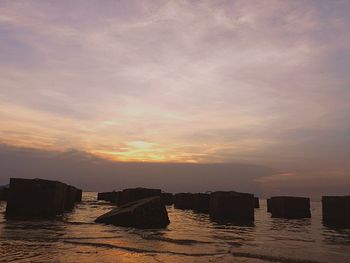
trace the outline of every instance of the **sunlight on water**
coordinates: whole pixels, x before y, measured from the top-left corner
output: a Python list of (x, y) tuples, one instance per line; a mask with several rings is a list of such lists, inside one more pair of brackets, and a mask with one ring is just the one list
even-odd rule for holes
[(0, 262), (141, 262), (313, 262), (350, 262), (350, 229), (333, 229), (325, 227), (321, 224), (321, 204), (317, 202), (312, 203), (312, 219), (296, 220), (272, 219), (266, 211), (265, 201), (261, 201), (261, 208), (256, 210), (256, 219), (253, 225), (238, 225), (230, 224), (222, 225), (212, 222), (207, 215), (184, 211), (168, 207), (171, 223), (165, 230), (140, 230), (93, 223), (96, 217), (110, 210), (113, 206), (107, 203), (96, 200), (96, 193), (84, 193), (82, 203), (78, 204), (72, 213), (68, 213), (63, 217), (53, 221), (33, 220), (28, 221), (6, 220), (4, 214), (6, 203), (0, 203)]

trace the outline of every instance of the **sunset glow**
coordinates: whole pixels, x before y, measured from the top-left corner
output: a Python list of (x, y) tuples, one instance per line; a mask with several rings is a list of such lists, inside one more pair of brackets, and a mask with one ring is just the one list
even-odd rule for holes
[(344, 182), (349, 183), (350, 129), (350, 78), (348, 72), (350, 65), (350, 23), (348, 18), (349, 2), (335, 1), (328, 5), (312, 1), (272, 1), (145, 1), (106, 1), (102, 4), (92, 1), (81, 5), (80, 1), (1, 1), (0, 6), (0, 129), (1, 143), (9, 146), (57, 152), (78, 151), (116, 162), (207, 163), (241, 163), (268, 166), (279, 171), (267, 179), (280, 182), (280, 170), (293, 175), (284, 180), (301, 184), (311, 178), (328, 178), (340, 173)]

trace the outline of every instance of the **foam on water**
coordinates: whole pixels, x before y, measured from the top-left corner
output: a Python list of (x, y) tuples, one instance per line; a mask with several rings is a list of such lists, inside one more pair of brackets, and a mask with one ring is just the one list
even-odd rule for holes
[(256, 210), (256, 219), (254, 223), (249, 225), (233, 224), (221, 224), (212, 222), (206, 214), (197, 214), (191, 211), (183, 211), (167, 207), (171, 223), (166, 229), (158, 230), (141, 230), (93, 223), (95, 218), (114, 207), (110, 203), (96, 201), (96, 193), (84, 193), (83, 202), (77, 205), (74, 211), (54, 220), (6, 220), (4, 214), (6, 202), (0, 203), (0, 262), (151, 262), (261, 262), (291, 262), (300, 263), (323, 262), (350, 262), (350, 229), (334, 229), (321, 225), (321, 204), (317, 202), (312, 202), (312, 218), (299, 220), (272, 219), (266, 211), (265, 201), (261, 200), (261, 208)]

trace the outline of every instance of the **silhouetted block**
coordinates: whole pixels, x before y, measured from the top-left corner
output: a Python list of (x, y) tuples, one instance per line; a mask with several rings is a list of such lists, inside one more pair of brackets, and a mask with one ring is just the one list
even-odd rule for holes
[(173, 203), (173, 194), (171, 193), (161, 193), (161, 197), (163, 201), (164, 204), (167, 205), (172, 205)]
[(39, 179), (32, 179), (10, 178), (10, 187), (6, 210), (6, 216), (24, 216), (45, 217), (49, 217), (64, 213), (67, 187), (67, 185), (62, 182)]
[(179, 193), (174, 195), (174, 204), (175, 208), (182, 209), (193, 209), (194, 203), (194, 195), (191, 193)]
[(309, 198), (301, 197), (279, 196), (280, 197), (271, 197), (270, 200), (270, 211), (272, 215), (272, 217), (279, 218), (297, 219), (300, 218), (309, 218), (311, 217), (310, 206), (310, 200)]
[(139, 188), (128, 188), (130, 189), (125, 189), (121, 192), (119, 196), (117, 205), (120, 206), (121, 206), (130, 202), (150, 197), (159, 196), (160, 198), (161, 194), (161, 190), (159, 189)]
[(344, 226), (350, 226), (350, 196), (323, 196), (322, 199), (322, 206), (323, 222), (326, 224)]
[(267, 200), (266, 198), (267, 206), (267, 212), (271, 212), (270, 205), (270, 198), (268, 198)]
[(119, 191), (115, 192), (115, 198), (113, 203), (118, 204), (119, 201), (121, 197), (122, 191)]
[(254, 221), (254, 196), (253, 194), (230, 191), (231, 192), (215, 192), (211, 193), (210, 198), (210, 217), (215, 220), (221, 220)]
[(77, 189), (76, 196), (76, 202), (81, 202), (82, 200), (82, 190), (81, 189)]
[(97, 200), (101, 200), (108, 201), (113, 203), (117, 200), (116, 199), (117, 192), (113, 191), (114, 192), (102, 192), (98, 193), (97, 198)]
[(206, 213), (210, 212), (209, 211), (210, 196), (209, 194), (201, 193), (196, 193), (198, 194), (194, 194), (194, 201), (193, 210), (197, 212)]
[(0, 201), (7, 201), (9, 190), (9, 186), (5, 185), (7, 186), (1, 186), (0, 189)]
[(65, 208), (65, 210), (70, 211), (74, 208), (76, 201), (77, 201), (78, 189), (70, 185), (69, 184), (66, 188)]
[(258, 197), (254, 197), (254, 207), (256, 208), (260, 208), (259, 198)]
[(102, 223), (111, 224), (119, 226), (141, 228), (164, 228), (170, 223), (166, 209), (161, 198), (158, 196), (143, 199), (128, 203), (122, 206), (118, 207), (103, 215), (102, 215), (95, 220), (95, 222)]

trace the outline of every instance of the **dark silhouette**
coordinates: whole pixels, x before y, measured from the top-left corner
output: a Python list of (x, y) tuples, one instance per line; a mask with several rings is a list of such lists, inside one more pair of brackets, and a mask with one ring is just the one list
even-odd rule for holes
[(258, 197), (254, 197), (254, 207), (256, 208), (260, 208), (259, 198)]
[(66, 186), (65, 203), (65, 209), (66, 211), (70, 211), (73, 210), (74, 207), (76, 202), (77, 202), (82, 199), (81, 198), (82, 191), (81, 190), (69, 185)]
[(102, 192), (98, 193), (97, 198), (97, 200), (102, 200), (110, 202), (115, 203), (117, 202), (118, 194), (119, 196), (120, 192), (112, 191), (114, 192)]
[(144, 188), (138, 187), (140, 188), (130, 188), (122, 190), (118, 196), (117, 205), (121, 206), (130, 202), (150, 197), (159, 196), (160, 198), (161, 194), (161, 190), (159, 189), (154, 189)]
[(161, 197), (163, 201), (164, 204), (168, 206), (173, 204), (173, 194), (171, 193), (161, 193)]
[(191, 193), (178, 193), (174, 195), (174, 204), (175, 208), (182, 209), (193, 209), (194, 203), (194, 195)]
[(76, 188), (57, 181), (52, 181), (40, 179), (33, 179), (11, 178), (6, 210), (6, 216), (17, 216), (50, 217), (61, 214), (65, 211), (73, 209), (75, 203), (81, 200), (81, 195), (82, 191)]
[(324, 224), (328, 225), (343, 226), (350, 226), (350, 196), (323, 196), (322, 199), (322, 212), (323, 220)]
[(267, 207), (267, 212), (271, 213), (269, 212), (271, 212), (270, 203), (270, 198), (268, 198), (266, 199)]
[(9, 186), (7, 185), (3, 186), (0, 186), (0, 201), (7, 201), (9, 189)]
[(158, 196), (152, 197), (138, 200), (133, 202), (128, 203), (120, 207), (118, 207), (103, 215), (102, 215), (95, 220), (95, 222), (102, 223), (111, 224), (119, 226), (141, 228), (164, 228), (170, 223), (165, 205), (163, 204), (162, 199)]
[(234, 192), (235, 191), (225, 192), (219, 191), (221, 192), (215, 192), (211, 193), (210, 198), (210, 217), (215, 220), (233, 220), (254, 221), (254, 196), (253, 194)]
[(209, 213), (209, 207), (210, 199), (210, 195), (205, 193), (196, 193), (198, 194), (194, 194), (194, 202), (193, 209), (195, 212), (208, 213)]
[(281, 196), (277, 196), (279, 197), (271, 197), (269, 203), (269, 208), (272, 215), (271, 216), (275, 218), (283, 218), (292, 219), (305, 218), (309, 218), (311, 217), (310, 206), (310, 200), (309, 198), (301, 197)]

